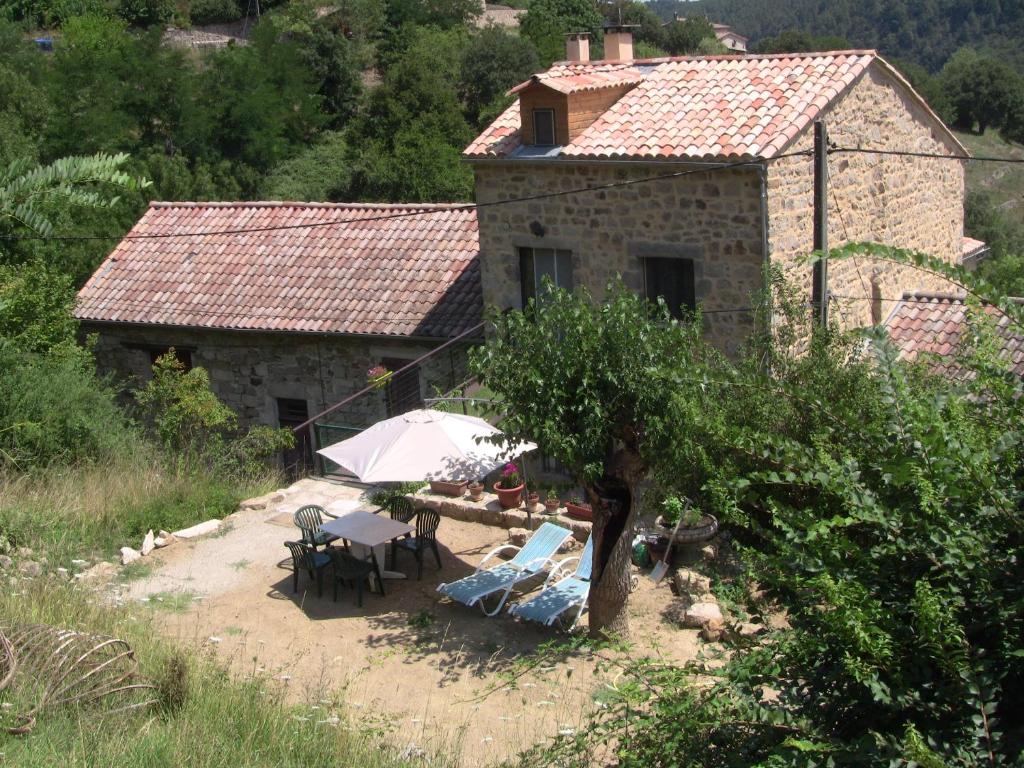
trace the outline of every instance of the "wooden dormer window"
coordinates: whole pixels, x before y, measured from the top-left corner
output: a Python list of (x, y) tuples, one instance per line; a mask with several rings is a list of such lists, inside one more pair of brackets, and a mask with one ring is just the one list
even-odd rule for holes
[(555, 114), (554, 109), (548, 108), (535, 108), (533, 112), (534, 144), (538, 146), (555, 146), (556, 142), (555, 135)]

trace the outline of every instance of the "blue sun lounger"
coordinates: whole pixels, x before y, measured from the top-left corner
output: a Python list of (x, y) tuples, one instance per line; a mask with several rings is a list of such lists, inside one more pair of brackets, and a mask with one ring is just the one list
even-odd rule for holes
[[(511, 614), (520, 618), (537, 622), (551, 627), (564, 613), (576, 609), (569, 631), (575, 628), (587, 604), (590, 588), (593, 554), (593, 544), (590, 538), (580, 556), (567, 558), (563, 560), (552, 570), (540, 592), (533, 597), (521, 603), (511, 606), (509, 610)], [(570, 565), (573, 561), (577, 561), (575, 572), (571, 575), (567, 575), (565, 566)]]
[[(559, 547), (572, 533), (567, 529), (550, 523), (544, 523), (530, 538), (522, 548), (507, 544), (498, 547), (487, 554), (480, 563), (475, 573), (452, 583), (442, 583), (437, 588), (443, 595), (471, 607), (478, 604), (486, 616), (493, 616), (500, 612), (512, 590), (517, 584), (547, 571), (557, 563), (553, 559)], [(507, 549), (518, 550), (515, 556), (509, 561), (492, 568), (485, 568), (487, 562), (496, 554)], [(499, 602), (493, 610), (488, 611), (484, 605), (484, 598), (496, 593), (502, 593)]]

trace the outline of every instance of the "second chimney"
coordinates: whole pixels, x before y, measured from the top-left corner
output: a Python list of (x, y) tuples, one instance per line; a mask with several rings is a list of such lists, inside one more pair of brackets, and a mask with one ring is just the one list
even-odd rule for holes
[(634, 59), (632, 30), (636, 25), (612, 25), (604, 28), (604, 59), (610, 61), (630, 61)]
[(585, 32), (579, 33), (568, 33), (566, 43), (566, 57), (569, 62), (576, 62), (585, 63), (590, 60), (589, 47), (589, 34)]

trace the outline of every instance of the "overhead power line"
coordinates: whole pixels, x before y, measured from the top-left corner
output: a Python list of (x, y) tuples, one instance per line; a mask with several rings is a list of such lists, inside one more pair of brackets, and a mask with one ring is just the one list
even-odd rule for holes
[[(673, 172), (637, 179), (632, 179), (508, 199), (479, 203), (454, 204), (443, 209), (447, 211), (469, 211), (600, 191), (745, 167), (758, 167), (769, 161), (774, 161), (797, 156), (809, 156), (809, 151), (801, 150), (782, 154), (772, 158), (722, 163), (708, 163), (699, 168)], [(119, 240), (153, 240), (211, 236), (322, 228), (343, 224), (357, 224), (435, 214), (441, 209), (427, 208), (369, 217), (336, 219), (306, 223), (203, 231), (136, 234), (126, 234)], [(47, 241), (89, 241), (118, 239), (117, 236), (84, 235), (49, 236), (34, 234), (0, 236), (0, 241), (40, 240)]]
[(932, 153), (900, 150), (887, 150), (856, 147), (843, 147), (833, 146), (828, 149), (828, 154), (847, 153), (874, 154), (884, 156), (935, 159), (946, 160), (986, 162), (995, 162), (1011, 164), (1024, 164), (1024, 158), (1011, 158)]

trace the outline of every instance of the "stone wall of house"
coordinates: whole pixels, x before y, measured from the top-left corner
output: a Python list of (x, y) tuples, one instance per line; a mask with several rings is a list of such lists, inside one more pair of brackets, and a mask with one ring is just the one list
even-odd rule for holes
[[(732, 311), (748, 307), (761, 286), (762, 252), (760, 181), (757, 169), (734, 169), (480, 209), (478, 213), (484, 304), (501, 308), (522, 306), (518, 250), (523, 247), (571, 249), (574, 281), (601, 299), (607, 282), (620, 274), (629, 289), (644, 292), (643, 257), (681, 257), (695, 260), (696, 301), (704, 303), (708, 337), (721, 348), (733, 352), (753, 328), (750, 311)], [(596, 163), (495, 162), (475, 164), (476, 200), (481, 203), (591, 187), (656, 176), (687, 168), (663, 165)]]
[[(190, 352), (192, 365), (208, 370), (212, 387), (217, 396), (238, 413), (241, 426), (259, 424), (278, 425), (278, 398), (305, 400), (310, 417), (366, 387), (368, 369), (388, 358), (412, 361), (442, 343), (370, 337), (335, 337), (298, 334), (193, 330), (173, 327), (121, 326), (83, 323), (83, 333), (98, 333), (96, 356), (99, 369), (133, 389), (151, 378), (151, 351), (172, 346)], [(421, 367), (420, 390), (423, 397), (435, 396), (435, 386), (445, 391), (464, 380), (466, 347), (450, 347), (427, 361)], [(330, 419), (332, 423), (364, 427), (387, 415), (383, 391), (362, 396)]]
[[(962, 163), (946, 160), (845, 153), (836, 153), (829, 156), (828, 239), (831, 248), (847, 243), (868, 241), (921, 251), (954, 263), (959, 256), (963, 231), (964, 172)], [(933, 117), (885, 72), (875, 65), (824, 116), (830, 141), (841, 147), (856, 147), (950, 154), (955, 152)], [(798, 265), (797, 259), (813, 251), (813, 162), (810, 156), (785, 159), (768, 164), (768, 200), (771, 261), (783, 265), (786, 275), (809, 299), (811, 292), (811, 267)], [(829, 263), (829, 291), (838, 297), (831, 304), (831, 314), (847, 328), (884, 320), (904, 291), (941, 289), (944, 282), (923, 272), (861, 257)], [(813, 130), (810, 126), (789, 151), (813, 148)]]

